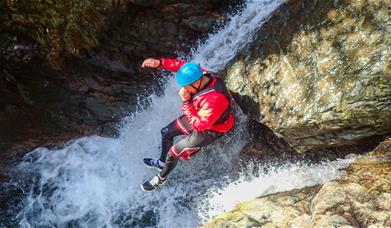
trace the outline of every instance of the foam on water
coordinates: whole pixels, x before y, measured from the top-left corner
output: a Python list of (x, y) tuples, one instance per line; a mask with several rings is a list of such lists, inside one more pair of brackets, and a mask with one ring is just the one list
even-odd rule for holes
[[(317, 179), (316, 170), (323, 173), (325, 165), (281, 169), (266, 175), (258, 174), (261, 179), (250, 176), (250, 182), (245, 182), (246, 171), (238, 172), (240, 168), (234, 165), (239, 152), (246, 143), (247, 135), (245, 131), (246, 119), (239, 111), (235, 130), (225, 137), (202, 151), (188, 162), (181, 161), (170, 176), (165, 186), (152, 193), (145, 193), (140, 190), (140, 184), (154, 176), (156, 172), (143, 167), (142, 162), (143, 157), (158, 157), (160, 152), (160, 129), (181, 114), (176, 82), (172, 78), (167, 82), (164, 96), (152, 95), (149, 99), (150, 106), (132, 114), (124, 120), (119, 130), (120, 134), (119, 138), (107, 138), (96, 136), (86, 137), (69, 142), (64, 147), (56, 149), (39, 148), (27, 154), (15, 173), (14, 183), (24, 190), (25, 198), (22, 203), (24, 208), (18, 213), (17, 218), (21, 227), (73, 226), (80, 227), (195, 227), (201, 223), (203, 218), (208, 218), (231, 207), (234, 201), (253, 197), (259, 194), (264, 194), (271, 187), (277, 191), (321, 182), (339, 176), (333, 172), (325, 174), (325, 179)], [(210, 36), (208, 40), (194, 49), (192, 59), (208, 69), (218, 72), (250, 40), (262, 24), (283, 1), (257, 0), (248, 0), (244, 6), (243, 10), (234, 15), (223, 29)], [(235, 192), (232, 183), (237, 183), (245, 189), (260, 185), (264, 191), (253, 191), (244, 198), (234, 198)], [(304, 178), (305, 172), (289, 185), (282, 183), (281, 176), (298, 175), (297, 169), (308, 170), (315, 169)], [(343, 165), (331, 163), (328, 165), (335, 169)], [(216, 196), (211, 191), (220, 191), (222, 195)], [(232, 198), (231, 203), (226, 199)]]

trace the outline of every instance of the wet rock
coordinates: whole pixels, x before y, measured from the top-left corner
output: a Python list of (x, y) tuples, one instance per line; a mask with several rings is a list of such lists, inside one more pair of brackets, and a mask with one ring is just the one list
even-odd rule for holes
[(226, 79), (237, 100), (248, 115), (270, 128), (299, 152), (318, 150), (322, 148), (356, 144), (374, 135), (384, 135), (391, 132), (391, 73), (389, 63), (391, 59), (391, 41), (390, 30), (391, 12), (387, 1), (296, 1), (292, 0), (283, 5), (260, 30), (255, 41), (247, 45), (227, 68)]
[(150, 0), (148, 1), (144, 0), (130, 0), (131, 3), (137, 5), (147, 7), (155, 7), (159, 5), (163, 1), (159, 0)]
[(222, 1), (218, 0), (194, 1), (185, 1), (177, 0), (169, 1), (155, 0), (151, 1), (137, 0), (96, 1), (92, 0), (79, 2), (61, 1), (53, 2), (49, 0), (22, 3), (13, 1), (5, 1), (0, 7), (1, 20), (0, 21), (0, 44), (10, 36), (20, 37), (39, 47), (40, 54), (53, 66), (59, 68), (63, 66), (64, 58), (68, 56), (74, 57), (96, 48), (105, 55), (116, 55), (123, 61), (130, 61), (123, 55), (135, 53), (124, 53), (119, 50), (123, 45), (129, 45), (133, 47), (144, 46), (143, 50), (135, 54), (139, 57), (148, 55), (150, 47), (161, 47), (164, 51), (157, 48), (155, 55), (169, 52), (180, 51), (186, 45), (198, 39), (206, 36), (207, 32), (211, 30), (216, 23), (221, 22), (225, 18), (216, 16), (225, 13), (231, 5), (237, 5), (241, 0)]
[(97, 44), (96, 36), (101, 27), (105, 25), (105, 17), (113, 8), (112, 1), (102, 1), (98, 2), (92, 1), (75, 2), (65, 1), (58, 1), (54, 4), (51, 0), (35, 2), (26, 2), (22, 3), (13, 1), (6, 1), (0, 6), (0, 10), (7, 18), (7, 20), (0, 22), (0, 25), (4, 30), (17, 35), (34, 42), (40, 46), (42, 54), (46, 56), (47, 61), (51, 62), (53, 65), (57, 65), (63, 55), (67, 53), (72, 54), (76, 54), (82, 49), (90, 48)]
[(199, 32), (207, 31), (212, 27), (215, 22), (215, 19), (211, 18), (208, 18), (194, 16), (184, 20), (184, 25), (196, 31), (201, 31)]
[(342, 179), (329, 182), (325, 184), (260, 197), (251, 201), (245, 202), (238, 204), (234, 210), (218, 216), (204, 225), (203, 227), (305, 227), (387, 227), (391, 226), (391, 209), (390, 205), (391, 199), (391, 185), (390, 181), (391, 175), (391, 138), (388, 138), (369, 154), (358, 158), (346, 170), (346, 174)]

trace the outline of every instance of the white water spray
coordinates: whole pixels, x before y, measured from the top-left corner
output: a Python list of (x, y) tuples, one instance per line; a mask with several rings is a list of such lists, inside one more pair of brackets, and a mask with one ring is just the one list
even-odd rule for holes
[[(154, 95), (150, 96), (150, 106), (146, 109), (133, 114), (123, 121), (119, 138), (106, 138), (95, 136), (82, 138), (68, 143), (62, 148), (54, 150), (40, 148), (28, 154), (18, 168), (21, 175), (31, 177), (31, 180), (25, 180), (16, 184), (25, 190), (26, 197), (23, 210), (18, 214), (19, 225), (23, 227), (67, 226), (88, 227), (144, 227), (148, 226), (167, 227), (197, 227), (203, 218), (208, 218), (218, 212), (227, 210), (230, 206), (220, 205), (231, 190), (229, 182), (238, 181), (237, 168), (232, 167), (233, 161), (246, 142), (246, 135), (244, 131), (245, 117), (239, 117), (235, 131), (216, 143), (208, 147), (188, 162), (181, 162), (170, 176), (167, 184), (154, 193), (144, 193), (140, 189), (139, 185), (157, 173), (142, 166), (143, 157), (158, 157), (160, 150), (160, 129), (180, 114), (180, 103), (178, 99), (176, 82), (172, 79), (167, 82), (165, 95), (161, 97)], [(205, 44), (199, 46), (193, 52), (193, 60), (211, 71), (219, 71), (248, 42), (252, 39), (254, 34), (282, 1), (260, 0), (249, 0), (241, 12), (233, 16), (225, 28), (210, 37)], [(323, 181), (315, 178), (313, 182), (297, 181), (286, 187), (294, 188)], [(253, 179), (253, 185), (270, 186), (265, 179)], [(222, 199), (208, 193), (214, 189), (220, 189)], [(322, 166), (313, 166), (314, 170), (322, 170)], [(275, 173), (289, 172), (289, 168)], [(337, 177), (333, 174), (329, 174), (328, 179)], [(217, 205), (218, 210), (210, 205)], [(257, 195), (263, 193), (254, 191)], [(244, 181), (238, 183), (246, 185)]]
[[(332, 162), (325, 162), (314, 165), (294, 163), (288, 162), (281, 167), (272, 166), (268, 168), (264, 165), (256, 164), (249, 164), (241, 173), (240, 178), (231, 182), (222, 188), (215, 188), (213, 187), (209, 189), (207, 195), (199, 205), (199, 216), (206, 220), (210, 219), (217, 215), (234, 209), (236, 204), (256, 198), (256, 197), (303, 187), (317, 184), (321, 184), (331, 180), (337, 179), (344, 174), (339, 170), (344, 168), (355, 159), (340, 159)], [(251, 170), (253, 166), (257, 166), (259, 172), (255, 175), (251, 172), (246, 172), (246, 170)]]

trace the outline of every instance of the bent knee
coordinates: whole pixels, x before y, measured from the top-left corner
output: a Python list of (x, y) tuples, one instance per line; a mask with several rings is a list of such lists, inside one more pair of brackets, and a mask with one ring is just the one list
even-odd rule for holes
[(170, 137), (170, 132), (168, 127), (165, 127), (161, 129), (161, 134), (162, 138), (165, 138), (166, 139)]
[(177, 160), (177, 158), (176, 158), (172, 155), (170, 154), (172, 153), (168, 153), (166, 160), (166, 162), (171, 162), (175, 160)]

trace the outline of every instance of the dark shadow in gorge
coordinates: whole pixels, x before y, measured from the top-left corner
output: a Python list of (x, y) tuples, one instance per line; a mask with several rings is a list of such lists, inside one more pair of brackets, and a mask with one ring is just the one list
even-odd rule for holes
[[(361, 155), (371, 151), (379, 145), (379, 141), (384, 141), (385, 138), (390, 137), (390, 135), (381, 135), (375, 136), (361, 140), (360, 142), (354, 145), (350, 145), (326, 148), (317, 150), (310, 150), (303, 154), (299, 154), (282, 139), (276, 136), (272, 130), (266, 126), (255, 121), (250, 120), (248, 124), (248, 128), (250, 135), (250, 141), (243, 149), (239, 157), (240, 161), (239, 164), (245, 167), (249, 162), (253, 162), (256, 164), (262, 164), (266, 165), (266, 169), (270, 165), (277, 167), (288, 162), (299, 163), (314, 164), (327, 161), (333, 161), (340, 158), (345, 158), (346, 155), (354, 154)], [(255, 166), (253, 172), (256, 176), (259, 172), (259, 167)]]

